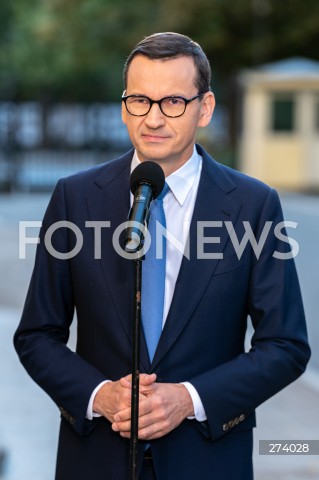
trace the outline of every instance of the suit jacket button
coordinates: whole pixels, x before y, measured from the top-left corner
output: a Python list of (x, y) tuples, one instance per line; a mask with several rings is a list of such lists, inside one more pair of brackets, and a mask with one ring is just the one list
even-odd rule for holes
[(245, 415), (243, 414), (242, 413), (239, 417), (239, 421), (241, 422), (245, 419)]
[(237, 425), (238, 425), (240, 421), (239, 418), (240, 417), (236, 417), (234, 421), (234, 424)]
[(232, 420), (228, 422), (228, 424), (229, 428), (233, 428), (234, 426), (234, 421)]
[(223, 426), (223, 431), (228, 431), (229, 429), (229, 427), (227, 423), (226, 422)]

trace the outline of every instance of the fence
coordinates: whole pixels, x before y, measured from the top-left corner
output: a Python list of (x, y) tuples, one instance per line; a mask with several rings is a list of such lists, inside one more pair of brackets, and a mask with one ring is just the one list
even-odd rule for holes
[(73, 172), (102, 162), (119, 152), (125, 151), (130, 145), (129, 138), (125, 126), (122, 122), (120, 104), (105, 104), (99, 103), (87, 105), (75, 104), (58, 104), (47, 106), (37, 102), (28, 102), (17, 104), (10, 102), (1, 102), (0, 107), (0, 189), (42, 189), (52, 188), (58, 178)]

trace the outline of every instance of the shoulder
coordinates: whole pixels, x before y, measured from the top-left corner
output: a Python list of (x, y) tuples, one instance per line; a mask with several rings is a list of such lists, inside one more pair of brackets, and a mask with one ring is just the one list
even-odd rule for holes
[(126, 169), (129, 171), (132, 157), (134, 151), (133, 149), (116, 158), (90, 168), (81, 171), (63, 178), (58, 182), (62, 183), (61, 182), (68, 186), (69, 188), (82, 186), (89, 185), (94, 182), (101, 186), (109, 182), (115, 177)]
[(123, 188), (129, 189), (130, 167), (133, 150), (120, 157), (60, 179), (57, 183), (52, 194), (46, 213), (57, 210), (74, 208), (78, 211), (85, 209), (88, 199), (96, 199), (97, 203), (100, 194), (103, 190), (105, 186), (110, 186), (110, 191), (114, 191), (119, 189), (119, 185)]
[(264, 216), (268, 219), (283, 218), (281, 203), (277, 191), (270, 186), (259, 180), (249, 176), (217, 162), (201, 147), (197, 147), (199, 152), (202, 156), (203, 160), (202, 176), (204, 176), (208, 179), (208, 183), (210, 187), (221, 193), (216, 197), (221, 203), (228, 202), (235, 208), (240, 206), (241, 213), (246, 220), (248, 219), (256, 221)]
[(251, 201), (258, 198), (262, 199), (270, 195), (278, 196), (273, 188), (265, 183), (259, 180), (234, 169), (219, 163), (210, 156), (201, 146), (197, 146), (198, 151), (201, 155), (203, 159), (203, 174), (209, 176), (215, 185), (226, 194), (230, 194), (230, 193), (239, 199), (247, 199)]

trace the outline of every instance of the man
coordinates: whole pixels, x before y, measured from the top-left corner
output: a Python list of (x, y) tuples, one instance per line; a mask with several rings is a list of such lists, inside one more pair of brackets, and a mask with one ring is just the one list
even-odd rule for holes
[[(154, 356), (150, 352), (146, 332), (148, 323), (154, 321), (142, 312), (141, 367), (139, 407), (139, 440), (138, 471), (141, 479), (182, 480), (249, 480), (253, 478), (252, 459), (252, 429), (255, 425), (255, 408), (299, 376), (304, 370), (310, 355), (301, 298), (290, 246), (282, 226), (282, 214), (277, 194), (264, 184), (216, 163), (195, 141), (197, 128), (207, 126), (211, 119), (215, 102), (210, 87), (210, 67), (202, 48), (187, 37), (174, 33), (161, 33), (145, 38), (133, 50), (125, 66), (122, 112), (134, 149), (119, 159), (60, 181), (56, 187), (44, 218), (34, 271), (21, 322), (15, 335), (15, 345), (22, 362), (30, 374), (58, 405), (62, 413), (56, 479), (125, 480), (129, 475), (129, 455), (134, 263), (115, 250), (113, 232), (126, 221), (130, 205), (129, 181), (131, 172), (139, 163), (148, 160), (158, 163), (164, 171), (169, 190), (163, 201), (167, 231), (185, 247), (184, 254), (168, 237), (162, 331)], [(78, 333), (76, 354), (65, 347), (75, 307), (78, 319)], [(244, 342), (248, 315), (254, 327), (251, 350), (245, 353)], [(70, 224), (77, 226), (83, 237), (83, 247), (73, 255), (76, 242)], [(238, 244), (250, 233), (262, 248), (252, 247), (250, 241), (239, 253)], [(100, 254), (95, 255), (97, 237), (102, 241)], [(51, 225), (67, 221), (53, 231)], [(49, 237), (52, 241), (51, 252), (46, 246)], [(185, 225), (189, 227), (185, 241)]]

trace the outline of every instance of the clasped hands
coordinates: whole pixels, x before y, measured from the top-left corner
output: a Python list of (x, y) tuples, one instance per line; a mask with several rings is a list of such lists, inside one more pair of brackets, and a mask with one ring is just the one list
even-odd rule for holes
[[(139, 385), (139, 402), (138, 437), (142, 440), (151, 440), (162, 437), (174, 429), (187, 417), (194, 415), (193, 403), (189, 393), (185, 386), (181, 384), (171, 383), (156, 383), (156, 374), (140, 374)], [(123, 438), (130, 438), (131, 422), (131, 399), (132, 379), (132, 375), (128, 375), (115, 382), (109, 382), (103, 385), (95, 397), (93, 407), (94, 412), (100, 414), (109, 420), (112, 424), (113, 431), (118, 432)]]

